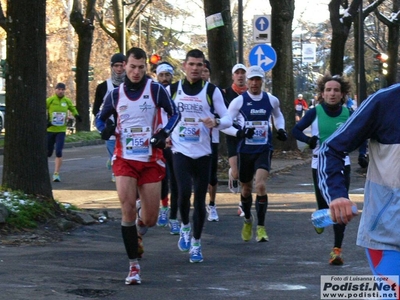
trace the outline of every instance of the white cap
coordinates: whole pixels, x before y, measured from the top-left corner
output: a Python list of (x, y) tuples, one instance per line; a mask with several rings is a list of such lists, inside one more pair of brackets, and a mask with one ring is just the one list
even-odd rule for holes
[(156, 71), (156, 75), (158, 75), (162, 72), (167, 72), (171, 74), (173, 76), (174, 74), (174, 70), (172, 66), (168, 64), (164, 63), (161, 63), (161, 64), (157, 66)]
[(259, 77), (263, 79), (264, 79), (265, 73), (263, 69), (261, 67), (257, 66), (252, 66), (248, 68), (246, 74), (247, 79), (249, 79), (255, 77)]
[(302, 98), (304, 96), (302, 94), (298, 94), (298, 98)]
[(234, 74), (237, 70), (242, 69), (243, 69), (246, 73), (247, 69), (244, 65), (239, 63), (239, 64), (234, 65), (232, 69), (232, 74)]

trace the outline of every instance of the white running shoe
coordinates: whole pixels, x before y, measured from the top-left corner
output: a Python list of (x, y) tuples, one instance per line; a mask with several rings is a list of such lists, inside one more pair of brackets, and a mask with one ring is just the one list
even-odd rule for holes
[(131, 265), (130, 268), (128, 275), (125, 280), (125, 284), (128, 285), (132, 285), (141, 284), (140, 269), (139, 263), (135, 265)]
[(213, 206), (207, 205), (206, 207), (208, 214), (208, 221), (214, 221), (218, 222), (219, 220), (219, 219), (216, 207), (215, 205)]

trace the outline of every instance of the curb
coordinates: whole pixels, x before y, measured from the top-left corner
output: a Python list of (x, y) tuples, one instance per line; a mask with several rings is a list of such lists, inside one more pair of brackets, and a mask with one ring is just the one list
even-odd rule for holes
[[(64, 149), (71, 148), (79, 147), (88, 146), (98, 145), (105, 144), (105, 141), (100, 139), (98, 140), (94, 140), (77, 142), (73, 142), (65, 143), (64, 145)], [(0, 155), (3, 155), (4, 151), (4, 148), (0, 148)]]
[[(296, 166), (300, 166), (306, 164), (310, 164), (311, 162), (311, 158), (306, 158), (308, 159), (300, 160), (299, 159), (298, 163), (294, 163), (272, 169), (271, 170), (268, 175), (272, 175), (279, 172), (284, 171), (290, 170), (292, 168)], [(218, 184), (223, 185), (228, 185), (228, 179), (218, 179)], [(286, 159), (281, 159), (284, 160)]]
[(88, 141), (74, 142), (65, 143), (64, 145), (64, 149), (69, 148), (81, 147), (85, 146), (89, 146), (105, 144), (105, 141), (100, 139), (101, 140), (92, 140)]

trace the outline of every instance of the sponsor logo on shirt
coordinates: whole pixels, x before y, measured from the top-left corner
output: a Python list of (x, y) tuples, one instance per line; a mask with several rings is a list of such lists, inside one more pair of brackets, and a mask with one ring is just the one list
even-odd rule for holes
[(128, 114), (122, 114), (120, 115), (119, 116), (120, 120), (125, 120), (129, 118), (131, 116)]
[(127, 105), (121, 105), (119, 108), (119, 112), (121, 112), (125, 111), (128, 107)]
[(266, 110), (264, 109), (251, 109), (250, 112), (251, 115), (264, 115), (266, 114)]
[(146, 103), (148, 102), (143, 103), (145, 104), (139, 105), (139, 109), (140, 108), (142, 112), (146, 112), (148, 109), (152, 109), (153, 106), (148, 104)]
[(178, 102), (177, 105), (179, 112), (184, 112), (199, 113), (203, 112), (203, 107), (201, 104), (193, 103), (188, 103)]

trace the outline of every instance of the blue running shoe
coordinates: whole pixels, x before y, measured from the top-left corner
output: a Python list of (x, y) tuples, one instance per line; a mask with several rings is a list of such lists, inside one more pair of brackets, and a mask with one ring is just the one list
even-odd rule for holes
[(190, 249), (190, 262), (193, 263), (198, 263), (203, 261), (202, 251), (200, 242), (196, 242), (198, 243), (193, 243)]
[(190, 236), (191, 232), (191, 228), (189, 227), (181, 227), (180, 232), (180, 237), (178, 243), (178, 247), (181, 251), (185, 252), (189, 251), (191, 243)]
[(180, 234), (180, 222), (177, 220), (170, 219), (169, 221), (170, 233), (172, 235), (176, 235)]
[(167, 207), (161, 207), (159, 211), (159, 214), (157, 222), (157, 226), (162, 227), (164, 227), (168, 225), (168, 216), (169, 208)]

